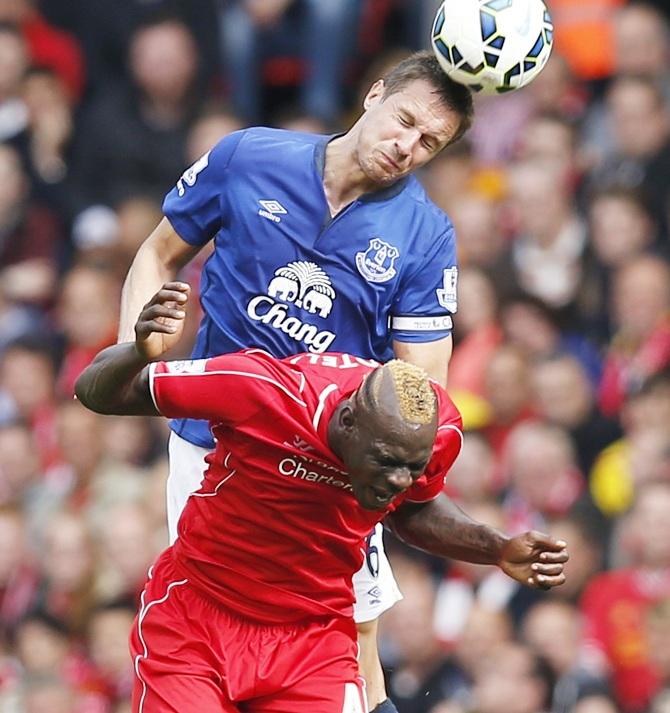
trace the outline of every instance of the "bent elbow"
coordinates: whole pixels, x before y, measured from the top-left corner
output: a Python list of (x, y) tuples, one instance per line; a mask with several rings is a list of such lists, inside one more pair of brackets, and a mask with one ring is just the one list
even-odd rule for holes
[(97, 413), (104, 413), (99, 404), (96, 400), (93, 393), (93, 387), (92, 376), (88, 373), (90, 369), (86, 368), (75, 381), (74, 390), (74, 395), (76, 399), (80, 401), (82, 405), (88, 409)]
[(78, 400), (86, 407), (90, 409), (92, 408), (90, 404), (88, 389), (89, 380), (85, 369), (77, 378), (74, 385), (74, 397)]

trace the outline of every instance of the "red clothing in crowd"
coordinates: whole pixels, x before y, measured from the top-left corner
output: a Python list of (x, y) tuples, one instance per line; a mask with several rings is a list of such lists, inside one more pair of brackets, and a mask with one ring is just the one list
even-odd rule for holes
[(27, 44), (32, 62), (36, 66), (47, 67), (53, 70), (63, 81), (71, 98), (76, 101), (80, 98), (84, 87), (85, 75), (83, 54), (75, 38), (68, 33), (49, 24), (41, 14), (33, 10), (20, 26)]
[(581, 604), (585, 624), (584, 639), (586, 646), (595, 649), (605, 656), (611, 668), (613, 686), (617, 700), (626, 712), (635, 713), (645, 710), (660, 682), (649, 660), (645, 633), (645, 615), (650, 604), (662, 598), (670, 596), (670, 572), (649, 574), (633, 569), (601, 573), (592, 579), (584, 593)]
[(69, 345), (66, 349), (58, 376), (57, 383), (57, 388), (59, 393), (67, 397), (72, 397), (74, 393), (74, 385), (78, 377), (87, 366), (91, 363), (98, 352), (116, 342), (116, 333), (111, 333), (102, 342), (93, 346)]
[(474, 330), (465, 336), (461, 342), (455, 346), (449, 365), (449, 381), (450, 393), (454, 390), (462, 390), (482, 397), (485, 396), (485, 375), (488, 364), (492, 356), (503, 340), (503, 332), (497, 324), (490, 324)]
[(646, 378), (657, 373), (670, 364), (670, 317), (661, 322), (640, 346), (632, 354), (627, 351), (624, 345), (618, 345), (616, 340), (606, 359), (599, 389), (599, 405), (603, 414), (610, 417), (617, 416), (628, 390), (641, 384)]
[(37, 204), (29, 204), (21, 215), (17, 224), (10, 229), (0, 231), (0, 267), (3, 268), (29, 260), (43, 259), (51, 261), (57, 260), (62, 236), (58, 219), (51, 211)]
[(38, 580), (37, 572), (28, 563), (23, 563), (11, 575), (7, 582), (0, 586), (0, 626), (5, 629), (9, 629), (18, 623), (30, 609), (36, 599)]

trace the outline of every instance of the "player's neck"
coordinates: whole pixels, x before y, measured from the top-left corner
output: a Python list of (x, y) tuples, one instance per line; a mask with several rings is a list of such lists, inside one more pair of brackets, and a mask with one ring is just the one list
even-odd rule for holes
[(351, 131), (346, 134), (336, 138), (329, 142), (326, 148), (323, 179), (324, 190), (332, 217), (336, 215), (363, 194), (377, 190), (380, 187), (370, 180), (362, 170), (356, 158), (355, 138)]

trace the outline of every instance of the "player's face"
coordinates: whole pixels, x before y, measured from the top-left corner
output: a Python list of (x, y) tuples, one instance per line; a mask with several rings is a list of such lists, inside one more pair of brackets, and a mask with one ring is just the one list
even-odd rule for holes
[(390, 184), (426, 164), (448, 144), (458, 131), (461, 120), (458, 114), (441, 101), (428, 81), (415, 80), (383, 99), (384, 85), (381, 80), (374, 84), (368, 93), (364, 102), (365, 112), (361, 120), (361, 127), (356, 148), (358, 165), (369, 180), (381, 185)]
[(370, 418), (358, 424), (356, 434), (349, 444), (344, 460), (350, 479), (354, 496), (362, 507), (368, 510), (385, 510), (393, 499), (409, 488), (422, 474), (431, 456), (435, 434), (435, 426), (430, 424), (418, 426), (395, 419), (381, 417)]

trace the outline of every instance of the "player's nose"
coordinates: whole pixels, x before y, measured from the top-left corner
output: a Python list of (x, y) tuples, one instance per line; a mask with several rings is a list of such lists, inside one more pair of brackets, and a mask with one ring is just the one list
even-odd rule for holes
[(410, 155), (416, 143), (420, 137), (420, 134), (414, 129), (408, 127), (396, 141), (396, 149), (400, 158), (404, 158)]
[(394, 492), (399, 493), (407, 489), (412, 483), (411, 473), (408, 467), (403, 466), (399, 466), (390, 473), (388, 474), (387, 479), (388, 485), (392, 488)]

